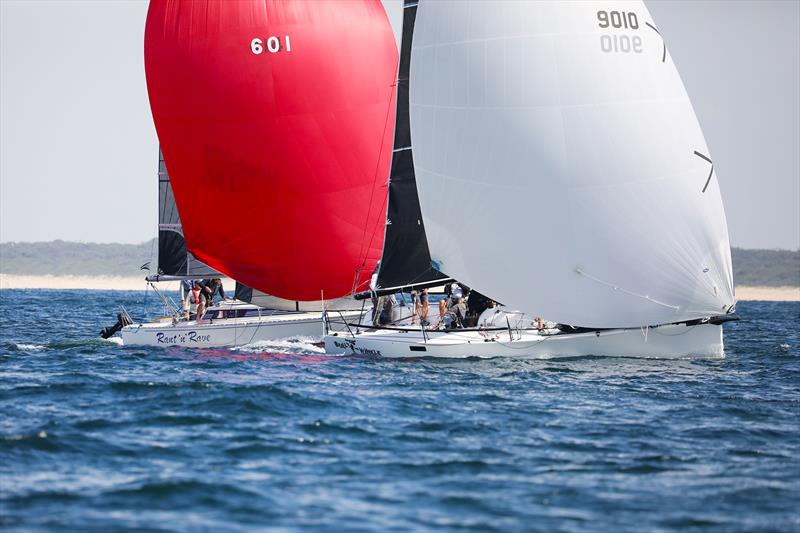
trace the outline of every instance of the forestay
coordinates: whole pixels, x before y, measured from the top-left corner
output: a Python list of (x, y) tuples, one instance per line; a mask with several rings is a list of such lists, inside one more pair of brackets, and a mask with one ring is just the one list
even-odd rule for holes
[(725, 313), (734, 303), (729, 242), (722, 202), (709, 151), (679, 75), (653, 19), (641, 2), (494, 2), (420, 1), (413, 44), (410, 76), (411, 126), (417, 184), (431, 255), (442, 271), (509, 306), (559, 322), (592, 327), (632, 327), (674, 322)]

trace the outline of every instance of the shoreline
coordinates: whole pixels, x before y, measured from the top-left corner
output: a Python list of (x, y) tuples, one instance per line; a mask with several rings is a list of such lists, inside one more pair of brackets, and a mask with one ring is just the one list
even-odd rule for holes
[[(72, 290), (76, 289), (91, 290), (111, 290), (130, 291), (145, 290), (147, 286), (143, 276), (110, 276), (30, 275), (0, 274), (0, 289), (39, 289)], [(784, 286), (780, 287), (758, 286), (736, 286), (736, 292), (737, 300), (746, 301), (800, 301), (800, 287)], [(225, 291), (234, 291), (233, 281), (228, 279), (223, 280)], [(177, 286), (177, 281), (159, 284), (167, 290)]]
[(0, 274), (0, 289), (58, 289), (62, 290), (77, 289), (102, 290), (144, 290), (147, 286), (144, 276), (118, 276), (54, 275), (32, 275)]
[[(147, 283), (143, 276), (116, 276), (30, 275), (0, 274), (0, 290), (7, 289), (37, 289), (60, 290), (92, 290), (143, 291), (147, 289)], [(158, 283), (159, 288), (169, 291), (178, 288), (178, 281)], [(228, 278), (223, 278), (223, 288), (232, 294), (235, 290), (235, 282)]]
[(800, 287), (784, 286), (775, 287), (765, 286), (736, 286), (735, 290), (737, 300), (742, 301), (800, 301)]

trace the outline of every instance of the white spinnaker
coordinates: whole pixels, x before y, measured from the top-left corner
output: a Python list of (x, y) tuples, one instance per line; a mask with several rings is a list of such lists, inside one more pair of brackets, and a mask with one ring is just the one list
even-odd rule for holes
[(649, 13), (641, 2), (601, 2), (451, 1), (420, 1), (413, 40), (410, 81), (410, 119), (417, 185), (431, 256), (443, 272), (508, 306), (564, 323), (595, 327), (632, 327), (667, 323), (724, 313), (734, 302), (729, 239), (716, 173), (705, 186), (711, 171), (709, 151), (679, 75)]

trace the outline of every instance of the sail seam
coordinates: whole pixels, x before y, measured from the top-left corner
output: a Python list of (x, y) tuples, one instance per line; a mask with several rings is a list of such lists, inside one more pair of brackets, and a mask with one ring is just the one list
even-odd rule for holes
[(521, 110), (546, 109), (551, 109), (555, 108), (564, 109), (597, 108), (611, 106), (635, 104), (655, 104), (669, 102), (690, 102), (688, 98), (684, 97), (677, 97), (673, 98), (646, 98), (594, 103), (578, 104), (562, 104), (560, 103), (524, 106), (478, 106), (427, 104), (413, 102), (413, 106), (421, 108), (452, 110), (508, 110), (512, 111)]
[(629, 295), (643, 299), (664, 307), (670, 308), (676, 311), (680, 311), (680, 307), (662, 302), (646, 295), (639, 294), (621, 287), (612, 283), (607, 282), (594, 277), (586, 273), (580, 268), (576, 268), (575, 272), (593, 281), (612, 288), (613, 290), (622, 292)]

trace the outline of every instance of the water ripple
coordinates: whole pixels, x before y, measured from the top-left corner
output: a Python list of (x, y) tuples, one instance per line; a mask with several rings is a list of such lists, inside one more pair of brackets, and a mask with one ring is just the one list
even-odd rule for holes
[(743, 302), (737, 307), (746, 320), (726, 327), (726, 359), (668, 361), (601, 358), (534, 360), (394, 360), (326, 356), (312, 339), (290, 339), (227, 350), (193, 350), (126, 347), (94, 337), (120, 303), (138, 313), (141, 294), (80, 291), (3, 291), (0, 306), (0, 522), (2, 530), (155, 530), (168, 531), (355, 530), (410, 530), (541, 531), (742, 530), (797, 531), (800, 526), (800, 359), (800, 304)]

